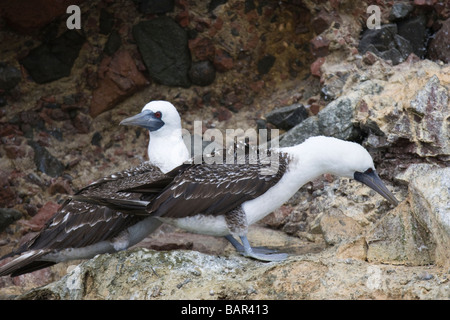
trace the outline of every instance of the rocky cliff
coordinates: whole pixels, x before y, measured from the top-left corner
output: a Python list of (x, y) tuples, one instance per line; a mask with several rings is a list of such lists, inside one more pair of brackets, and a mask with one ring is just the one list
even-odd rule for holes
[[(143, 130), (117, 126), (121, 119), (139, 111), (149, 100), (165, 99), (174, 103), (182, 115), (183, 126), (192, 132), (195, 119), (202, 121), (203, 128), (281, 129), (280, 144), (286, 146), (304, 141), (308, 136), (323, 134), (361, 143), (371, 152), (381, 177), (401, 202), (395, 209), (375, 193), (353, 181), (327, 175), (302, 187), (290, 201), (252, 228), (250, 241), (291, 253), (285, 263), (263, 263), (240, 257), (221, 239), (189, 234), (165, 226), (130, 251), (62, 264), (16, 278), (0, 278), (0, 297), (11, 299), (323, 299), (450, 299), (450, 168), (450, 116), (449, 105), (450, 79), (448, 31), (450, 9), (446, 1), (421, 1), (393, 5), (378, 1), (381, 11), (381, 29), (366, 29), (367, 7), (372, 2), (338, 1), (216, 1), (197, 3), (189, 1), (167, 1), (161, 8), (152, 1), (77, 1), (81, 11), (81, 29), (67, 30), (65, 4), (35, 6), (25, 1), (0, 2), (1, 47), (0, 52), (0, 255), (6, 254), (25, 237), (32, 236), (59, 207), (66, 197), (96, 178), (140, 163), (146, 156), (147, 134)], [(420, 31), (411, 36), (410, 28)]]

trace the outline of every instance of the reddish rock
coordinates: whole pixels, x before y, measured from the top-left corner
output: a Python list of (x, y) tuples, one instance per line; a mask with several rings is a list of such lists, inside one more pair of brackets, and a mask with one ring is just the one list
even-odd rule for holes
[(445, 63), (449, 63), (450, 61), (450, 18), (444, 21), (440, 30), (436, 32), (435, 37), (431, 41), (428, 50), (429, 58), (433, 60), (441, 60)]
[(329, 28), (329, 27), (335, 19), (333, 16), (323, 9), (322, 9), (317, 16), (315, 16), (311, 23), (313, 29), (316, 34), (320, 34), (324, 31)]
[(322, 36), (319, 35), (310, 41), (311, 47), (310, 47), (312, 55), (315, 57), (323, 57), (329, 54), (329, 47), (330, 41), (326, 38)]
[(91, 122), (91, 118), (88, 116), (82, 113), (78, 113), (72, 121), (73, 126), (76, 128), (78, 133), (88, 133), (90, 132)]
[(229, 120), (232, 116), (232, 112), (226, 108), (224, 107), (219, 107), (214, 114), (214, 117), (218, 119), (218, 121), (224, 121)]
[(193, 57), (200, 61), (207, 60), (213, 61), (215, 56), (215, 48), (213, 43), (210, 39), (206, 38), (198, 38), (190, 40), (189, 41), (189, 48)]
[(26, 154), (26, 146), (24, 145), (16, 146), (18, 145), (6, 145), (5, 144), (4, 149), (8, 158), (13, 159), (21, 158), (25, 156)]
[(370, 51), (367, 51), (364, 55), (362, 59), (363, 62), (368, 65), (373, 65), (374, 63), (380, 59), (380, 58)]
[(232, 69), (234, 65), (232, 57), (230, 56), (228, 52), (222, 49), (216, 49), (213, 64), (215, 68), (218, 72), (225, 72)]
[(437, 3), (437, 0), (414, 0), (414, 5), (417, 6), (432, 6)]
[(2, 1), (0, 4), (0, 12), (9, 27), (20, 33), (29, 34), (35, 32), (49, 23), (59, 16), (66, 14), (67, 7), (70, 5), (77, 5), (83, 2), (83, 0), (18, 0), (14, 1)]
[(317, 59), (311, 64), (310, 68), (311, 74), (314, 76), (321, 77), (321, 73), (320, 69), (324, 62), (325, 62), (325, 58), (323, 57)]
[(11, 173), (0, 170), (0, 207), (11, 207), (15, 205), (16, 195), (16, 193), (10, 182), (10, 174)]
[(112, 109), (116, 104), (137, 91), (149, 83), (147, 79), (139, 72), (133, 59), (129, 53), (125, 50), (119, 50), (111, 57), (105, 57), (100, 64), (98, 72), (98, 87), (93, 93), (90, 108), (90, 116), (95, 117), (105, 111)]
[(59, 177), (55, 179), (52, 179), (51, 184), (48, 190), (51, 195), (58, 194), (73, 194), (73, 191), (68, 180), (66, 180), (60, 177)]
[(39, 231), (50, 218), (58, 211), (61, 206), (53, 202), (49, 201), (42, 206), (34, 217), (29, 220), (19, 220), (20, 224), (28, 228), (32, 231)]

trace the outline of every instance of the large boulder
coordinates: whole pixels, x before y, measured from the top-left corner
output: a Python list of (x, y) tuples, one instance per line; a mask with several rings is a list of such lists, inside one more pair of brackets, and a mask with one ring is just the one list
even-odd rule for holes
[(170, 86), (176, 86), (189, 87), (191, 83), (188, 74), (191, 64), (190, 52), (188, 46), (188, 39), (187, 32), (169, 17), (163, 16), (151, 20), (140, 22), (133, 27), (133, 35), (136, 40), (138, 47), (148, 71), (151, 77), (159, 83)]

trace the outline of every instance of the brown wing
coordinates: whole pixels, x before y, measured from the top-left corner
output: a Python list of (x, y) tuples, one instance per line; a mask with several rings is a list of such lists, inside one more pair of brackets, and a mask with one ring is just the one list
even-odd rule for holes
[[(37, 235), (11, 254), (19, 254), (29, 250), (75, 248), (84, 247), (101, 241), (110, 239), (114, 237), (122, 231), (141, 220), (143, 217), (130, 215), (101, 206), (69, 199), (63, 205), (59, 211), (48, 221)], [(138, 166), (138, 167), (113, 174), (107, 177), (98, 180), (86, 187), (80, 190), (77, 194), (89, 196), (92, 195), (118, 199), (122, 198), (131, 199), (139, 199), (140, 194), (135, 193), (117, 192), (123, 189), (130, 188), (148, 181), (157, 180), (165, 176), (158, 168), (147, 163)]]
[(156, 216), (177, 218), (191, 216), (198, 214), (217, 215), (224, 214), (237, 207), (244, 202), (255, 198), (263, 194), (280, 180), (286, 170), (287, 160), (286, 155), (279, 154), (278, 171), (267, 174), (267, 169), (271, 165), (263, 164), (259, 161), (254, 164), (247, 163), (243, 164), (210, 164), (192, 165), (181, 173), (149, 204), (148, 212)]

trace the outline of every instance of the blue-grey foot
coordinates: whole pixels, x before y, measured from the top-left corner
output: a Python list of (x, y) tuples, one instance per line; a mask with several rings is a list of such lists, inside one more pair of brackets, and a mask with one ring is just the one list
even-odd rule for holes
[(263, 247), (251, 247), (246, 236), (240, 236), (243, 245), (241, 244), (234, 238), (230, 235), (225, 237), (235, 248), (238, 252), (247, 257), (263, 261), (280, 261), (285, 260), (289, 255), (285, 253), (275, 253), (278, 251), (267, 248)]

